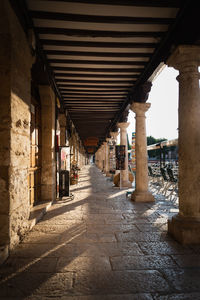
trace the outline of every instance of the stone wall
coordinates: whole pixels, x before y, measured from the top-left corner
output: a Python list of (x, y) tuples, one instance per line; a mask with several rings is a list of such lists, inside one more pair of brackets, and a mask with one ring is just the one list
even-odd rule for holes
[(32, 58), (25, 34), (9, 4), (9, 1), (1, 1), (0, 2), (0, 80), (1, 84), (0, 95), (0, 166), (0, 245), (0, 261), (4, 259), (7, 254), (9, 248), (11, 248), (18, 242), (28, 228), (29, 208), (30, 210), (29, 201), (28, 172), (30, 161), (30, 114), (31, 76), (30, 72), (32, 63)]

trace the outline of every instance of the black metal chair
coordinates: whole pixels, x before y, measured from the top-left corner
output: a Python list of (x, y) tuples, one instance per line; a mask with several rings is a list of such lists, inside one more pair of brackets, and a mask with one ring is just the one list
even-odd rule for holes
[(148, 172), (149, 178), (150, 176), (153, 180), (152, 179), (152, 184), (156, 184), (156, 185), (160, 183), (160, 180), (159, 180), (161, 176), (159, 175), (161, 174), (154, 173), (151, 166), (148, 166)]
[(167, 169), (167, 173), (169, 177), (169, 179), (173, 186), (173, 190), (172, 190), (171, 194), (176, 190), (178, 190), (178, 178), (175, 178), (173, 170), (169, 167)]

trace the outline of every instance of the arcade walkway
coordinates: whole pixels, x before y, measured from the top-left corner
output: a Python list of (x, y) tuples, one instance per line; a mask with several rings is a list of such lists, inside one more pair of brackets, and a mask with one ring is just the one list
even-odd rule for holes
[(101, 300), (108, 299), (137, 300), (158, 299), (162, 300), (193, 299), (200, 299), (200, 246), (181, 246), (170, 238), (166, 233), (166, 221), (169, 215), (177, 211), (173, 204), (157, 198), (156, 203), (150, 204), (136, 204), (125, 198), (125, 191), (112, 188), (111, 182), (103, 176), (95, 166), (86, 166), (80, 173), (79, 184), (73, 187), (74, 200), (63, 200), (55, 203), (44, 217), (26, 237), (0, 269), (0, 299), (32, 299), (36, 300), (51, 299), (73, 299), (78, 300), (97, 299)]

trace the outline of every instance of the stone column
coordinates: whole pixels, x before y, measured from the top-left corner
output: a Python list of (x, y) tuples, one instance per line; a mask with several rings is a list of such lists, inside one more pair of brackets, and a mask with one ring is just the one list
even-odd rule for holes
[(42, 132), (42, 155), (41, 190), (41, 194), (42, 200), (47, 200), (51, 201), (55, 199), (56, 195), (56, 173), (55, 150), (55, 96), (50, 86), (40, 86), (39, 89), (41, 101), (41, 110)]
[(100, 150), (100, 170), (103, 171), (103, 167), (104, 155), (104, 148), (103, 147), (105, 146), (101, 145)]
[(58, 121), (59, 119), (60, 129), (60, 145), (62, 146), (66, 146), (66, 118), (65, 114), (59, 114)]
[(136, 120), (136, 186), (135, 190), (132, 194), (132, 200), (136, 201), (137, 202), (150, 202), (154, 201), (154, 199), (153, 195), (149, 192), (148, 187), (148, 170), (147, 149), (146, 126), (145, 115), (146, 111), (150, 108), (151, 103), (144, 103), (134, 102), (130, 107), (133, 112), (135, 112), (136, 116), (135, 118)]
[(77, 167), (79, 163), (79, 138), (77, 134), (76, 135), (76, 157)]
[(117, 131), (115, 132), (110, 132), (110, 134), (114, 142), (114, 148), (113, 153), (115, 160), (115, 167), (116, 165), (116, 158), (115, 147), (117, 143), (117, 137), (119, 134)]
[(110, 162), (109, 147), (109, 143), (111, 139), (112, 138), (106, 138), (107, 143), (106, 147), (107, 151), (106, 162), (106, 175), (107, 177), (111, 177), (112, 175), (110, 173)]
[(107, 153), (108, 155), (107, 148), (107, 142), (103, 142), (103, 159), (104, 163), (103, 167), (103, 171), (106, 175), (107, 169)]
[(100, 170), (100, 150), (99, 148), (95, 154), (95, 161), (96, 165)]
[(122, 187), (132, 187), (132, 185), (130, 181), (129, 181), (128, 164), (128, 156), (127, 139), (127, 130), (126, 130), (130, 123), (125, 122), (121, 122), (117, 124), (118, 128), (120, 128), (120, 145), (125, 145), (125, 170), (121, 170), (120, 172), (120, 176), (122, 176)]
[(72, 152), (73, 150), (72, 154), (73, 152), (72, 159), (72, 163), (75, 163), (76, 161), (76, 143), (75, 136), (73, 133), (72, 140)]
[(179, 82), (179, 139), (178, 143), (179, 149), (179, 213), (172, 218), (168, 223), (168, 231), (175, 239), (184, 244), (195, 243), (200, 243), (200, 101), (199, 78), (198, 66), (200, 65), (200, 46), (196, 46), (182, 45), (183, 46), (178, 46), (174, 52), (168, 60), (167, 64), (179, 70), (179, 75), (177, 78)]
[(113, 139), (116, 145), (117, 140), (117, 136), (120, 134), (117, 132), (110, 132), (110, 134)]

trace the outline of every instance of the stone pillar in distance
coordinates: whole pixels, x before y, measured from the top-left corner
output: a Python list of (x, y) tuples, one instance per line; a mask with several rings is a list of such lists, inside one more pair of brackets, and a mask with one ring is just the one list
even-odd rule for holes
[(107, 146), (107, 142), (103, 142), (103, 146), (104, 152), (103, 150), (104, 155), (103, 153), (104, 159), (104, 168), (103, 172), (106, 174), (108, 172), (107, 165), (108, 155)]
[(104, 147), (105, 146), (101, 145), (100, 150), (100, 168), (103, 173), (104, 165)]
[[(116, 168), (116, 158), (115, 147), (117, 143), (117, 138), (119, 134), (119, 132), (117, 131), (112, 131), (111, 130), (110, 135), (113, 140), (114, 145), (113, 154), (115, 160), (114, 161), (114, 168)], [(116, 171), (115, 172), (116, 174)]]
[(39, 89), (41, 101), (41, 108), (42, 138), (42, 155), (41, 190), (41, 194), (42, 200), (46, 200), (51, 201), (55, 199), (56, 195), (56, 177), (55, 172), (56, 174), (55, 153), (55, 96), (50, 86), (40, 86)]
[(58, 115), (60, 116), (58, 117), (60, 126), (60, 145), (62, 146), (66, 146), (66, 117), (64, 113)]
[(122, 176), (122, 187), (132, 187), (132, 185), (130, 181), (129, 181), (128, 164), (128, 155), (127, 138), (127, 127), (128, 127), (130, 123), (126, 122), (121, 122), (117, 124), (118, 128), (120, 128), (120, 145), (125, 145), (125, 170), (121, 170), (120, 172), (120, 176)]
[(178, 143), (179, 149), (179, 213), (171, 218), (168, 222), (168, 232), (178, 241), (184, 244), (191, 244), (196, 243), (200, 244), (200, 161), (200, 100), (199, 77), (198, 67), (200, 64), (200, 46), (182, 45), (176, 48), (167, 62), (168, 66), (171, 66), (180, 71), (177, 79), (179, 83), (179, 139)]
[(111, 139), (112, 138), (106, 138), (107, 144), (106, 148), (107, 150), (106, 165), (106, 175), (107, 177), (111, 177), (112, 176), (110, 172), (110, 160), (109, 147), (109, 143)]
[(136, 186), (135, 190), (132, 194), (132, 200), (136, 201), (137, 202), (150, 202), (154, 201), (154, 199), (153, 195), (149, 192), (148, 187), (148, 170), (147, 149), (146, 126), (145, 115), (146, 111), (150, 108), (151, 103), (144, 103), (134, 102), (130, 107), (133, 112), (135, 112), (136, 116), (135, 118), (136, 120)]

